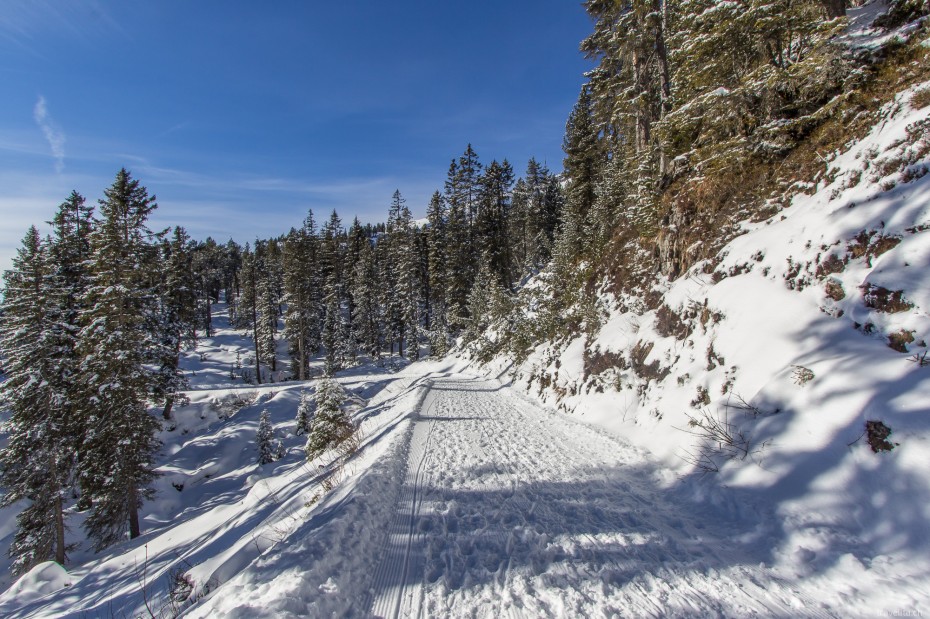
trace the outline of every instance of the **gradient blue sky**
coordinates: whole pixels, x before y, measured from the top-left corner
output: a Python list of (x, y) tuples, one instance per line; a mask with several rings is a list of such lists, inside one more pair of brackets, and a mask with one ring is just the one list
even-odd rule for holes
[(579, 0), (365, 1), (320, 2), (300, 1), (250, 2), (210, 0), (131, 1), (0, 0), (0, 78), (5, 96), (0, 97), (0, 269), (6, 268), (28, 225), (45, 222), (73, 188), (95, 203), (123, 165), (158, 197), (159, 207), (153, 226), (185, 225), (194, 237), (248, 241), (281, 233), (299, 225), (309, 208), (321, 219), (335, 207), (344, 220), (383, 221), (394, 189), (401, 189), (415, 215), (423, 215), (431, 191), (441, 188), (449, 163), (471, 142), (483, 163), (507, 157), (520, 175), (530, 155), (560, 171), (565, 122), (589, 64), (576, 49), (591, 27)]

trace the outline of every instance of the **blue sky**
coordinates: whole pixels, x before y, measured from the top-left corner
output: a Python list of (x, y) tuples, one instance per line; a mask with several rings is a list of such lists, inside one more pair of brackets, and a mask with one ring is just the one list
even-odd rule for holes
[(0, 16), (0, 73), (4, 94), (0, 99), (0, 269), (6, 268), (28, 225), (44, 223), (74, 188), (95, 203), (120, 167), (125, 166), (159, 198), (154, 226), (185, 225), (195, 238), (250, 240), (282, 233), (299, 224), (309, 208), (321, 219), (335, 207), (344, 220), (383, 221), (394, 189), (401, 189), (415, 215), (423, 215), (430, 194), (441, 187), (450, 161), (471, 142), (483, 163), (508, 157), (519, 176), (531, 155), (559, 171), (564, 124), (589, 65), (576, 49), (591, 27), (580, 2), (571, 0), (441, 1), (246, 2), (213, 0), (144, 2), (3, 0)]

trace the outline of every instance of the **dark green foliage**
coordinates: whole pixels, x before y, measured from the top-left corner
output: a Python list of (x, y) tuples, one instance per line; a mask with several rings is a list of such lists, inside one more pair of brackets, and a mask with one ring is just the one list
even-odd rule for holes
[(286, 306), (284, 336), (288, 340), (291, 359), (292, 376), (300, 380), (307, 379), (310, 357), (318, 351), (321, 341), (321, 324), (320, 317), (322, 306), (317, 258), (319, 242), (312, 213), (309, 213), (301, 230), (292, 230), (285, 240), (283, 246), (283, 278)]
[(310, 394), (303, 390), (297, 411), (296, 420), (296, 425), (294, 434), (297, 436), (308, 434), (310, 430), (313, 417), (312, 402)]
[(92, 258), (90, 262), (92, 283), (87, 292), (87, 309), (83, 315), (80, 347), (84, 394), (81, 413), (85, 420), (86, 428), (79, 468), (83, 505), (91, 509), (84, 526), (99, 550), (120, 540), (128, 529), (131, 538), (140, 535), (138, 510), (144, 500), (154, 496), (150, 485), (155, 477), (153, 459), (159, 447), (155, 434), (159, 423), (146, 411), (146, 399), (155, 382), (144, 366), (149, 335), (145, 330), (146, 310), (154, 292), (145, 285), (143, 262), (151, 253), (153, 236), (144, 223), (156, 206), (155, 200), (124, 168), (99, 202), (101, 218), (91, 236)]
[(328, 449), (336, 447), (350, 436), (355, 428), (351, 421), (341, 407), (345, 397), (345, 393), (340, 385), (334, 379), (324, 378), (317, 383), (315, 398), (316, 404), (316, 413), (313, 418), (305, 449), (308, 461), (315, 458)]
[(263, 410), (261, 413), (256, 438), (259, 453), (258, 460), (259, 466), (273, 462), (278, 459), (278, 448), (275, 444), (274, 437), (274, 431), (271, 424), (269, 411)]
[(14, 573), (21, 574), (40, 562), (53, 559), (63, 563), (65, 559), (64, 524), (62, 510), (63, 496), (69, 486), (77, 448), (69, 433), (73, 424), (72, 405), (66, 392), (58, 364), (60, 356), (56, 325), (60, 317), (48, 286), (52, 271), (47, 248), (33, 226), (27, 234), (10, 270), (4, 273), (5, 292), (0, 323), (0, 344), (6, 357), (6, 378), (0, 385), (0, 396), (9, 406), (12, 415), (6, 425), (8, 444), (0, 453), (0, 479), (5, 490), (0, 505), (6, 506), (21, 501), (27, 502), (17, 517), (17, 529), (10, 549)]

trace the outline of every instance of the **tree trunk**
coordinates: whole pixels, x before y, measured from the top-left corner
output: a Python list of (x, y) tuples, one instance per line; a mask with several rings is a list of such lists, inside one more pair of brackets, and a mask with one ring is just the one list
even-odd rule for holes
[(169, 393), (165, 400), (165, 406), (163, 410), (163, 420), (171, 420), (171, 411), (173, 406), (174, 400), (174, 395)]
[(305, 343), (306, 339), (303, 313), (300, 314), (299, 326), (298, 333), (299, 331), (298, 349), (299, 363), (298, 378), (302, 381), (306, 380), (306, 362)]
[(253, 328), (253, 339), (255, 347), (255, 367), (257, 384), (261, 384), (260, 360), (259, 347), (259, 343), (257, 331), (257, 314), (254, 302), (252, 306)]
[(204, 325), (205, 333), (205, 337), (211, 337), (212, 325), (212, 314), (211, 301), (208, 294), (208, 296), (205, 300), (206, 304), (205, 319)]
[(140, 536), (141, 533), (139, 521), (138, 510), (137, 489), (133, 484), (129, 489), (127, 498), (129, 515), (129, 529), (130, 539), (134, 539)]
[(62, 500), (60, 494), (55, 501), (55, 519), (56, 541), (55, 561), (60, 565), (64, 566), (65, 560), (65, 532)]
[[(54, 506), (55, 532), (56, 536), (55, 553), (55, 560), (58, 564), (63, 566), (65, 561), (65, 531), (63, 511), (63, 503), (60, 492), (61, 488), (57, 487)], [(50, 455), (50, 462), (49, 473), (55, 481), (59, 480), (59, 476), (57, 464), (54, 455)]]

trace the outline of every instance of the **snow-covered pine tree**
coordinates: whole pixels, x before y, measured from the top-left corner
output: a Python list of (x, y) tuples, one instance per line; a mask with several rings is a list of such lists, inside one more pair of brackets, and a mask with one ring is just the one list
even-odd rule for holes
[(375, 253), (374, 249), (370, 241), (366, 240), (362, 246), (352, 274), (351, 286), (354, 303), (354, 312), (352, 324), (354, 332), (353, 337), (359, 348), (363, 353), (373, 358), (378, 358), (380, 352), (378, 318), (379, 314), (377, 300)]
[(496, 277), (491, 271), (489, 257), (483, 253), (479, 262), (479, 268), (472, 287), (469, 293), (467, 310), (469, 317), (465, 333), (467, 340), (474, 341), (482, 335), (490, 323), (491, 289)]
[[(276, 351), (275, 328), (277, 321), (277, 306), (273, 294), (273, 283), (265, 269), (257, 270), (257, 298), (256, 302), (257, 322), (255, 333), (257, 338), (256, 347), (261, 361), (269, 365), (271, 372), (276, 372)], [(260, 245), (256, 243), (257, 251)]]
[(419, 338), (422, 290), (417, 232), (414, 227), (411, 213), (399, 191), (394, 191), (388, 229), (390, 247), (391, 261), (396, 272), (391, 299), (397, 321), (396, 332), (399, 344), (399, 352), (403, 357), (405, 342), (408, 347), (408, 356), (414, 359), (419, 357)]
[(467, 316), (467, 301), (474, 274), (467, 207), (464, 192), (460, 187), (462, 179), (459, 173), (457, 163), (452, 160), (445, 185), (445, 202), (447, 206), (447, 218), (445, 234), (446, 244), (445, 278), (445, 292), (447, 320), (450, 330), (456, 330), (464, 327)]
[(261, 412), (256, 439), (259, 454), (258, 459), (258, 464), (262, 465), (274, 462), (277, 458), (277, 451), (274, 439), (274, 430), (270, 420), (270, 412), (266, 409)]
[(60, 353), (55, 325), (61, 321), (46, 279), (51, 271), (47, 249), (35, 227), (31, 226), (13, 262), (13, 268), (4, 273), (5, 292), (0, 323), (0, 345), (6, 358), (6, 378), (0, 385), (0, 397), (8, 405), (11, 415), (5, 426), (9, 442), (0, 452), (0, 482), (5, 490), (0, 505), (8, 506), (21, 501), (25, 502), (17, 517), (17, 528), (9, 551), (15, 574), (22, 574), (38, 563), (52, 559), (63, 565), (66, 558), (65, 527), (63, 512), (64, 494), (69, 486), (77, 447), (70, 433), (72, 420), (70, 406), (58, 365)]
[(339, 285), (335, 271), (331, 271), (326, 281), (324, 289), (325, 317), (323, 323), (323, 329), (321, 338), (325, 351), (324, 372), (327, 376), (331, 376), (342, 367), (340, 354), (342, 349), (341, 334), (341, 307), (339, 289)]
[(192, 253), (193, 269), (196, 274), (198, 305), (198, 311), (205, 338), (212, 336), (212, 304), (218, 302), (220, 293), (223, 283), (223, 273), (225, 258), (225, 251), (209, 236), (205, 241), (194, 247)]
[(128, 530), (131, 539), (141, 533), (138, 511), (144, 500), (155, 495), (150, 485), (156, 476), (153, 460), (160, 444), (155, 435), (159, 423), (146, 409), (147, 396), (152, 386), (152, 377), (145, 367), (145, 308), (154, 291), (145, 288), (140, 261), (150, 253), (152, 234), (144, 223), (156, 206), (155, 199), (123, 168), (98, 204), (101, 217), (91, 235), (92, 255), (90, 261), (92, 283), (87, 292), (88, 307), (83, 316), (80, 347), (82, 358), (81, 372), (87, 396), (85, 402), (86, 432), (78, 465), (82, 490), (81, 505), (90, 509), (84, 526), (98, 550), (119, 541)]
[(513, 170), (506, 158), (501, 164), (495, 160), (488, 165), (479, 181), (479, 210), (476, 221), (476, 230), (474, 235), (482, 252), (486, 254), (490, 269), (497, 281), (505, 287), (509, 288), (513, 280), (513, 268), (509, 238), (508, 219), (510, 215), (511, 193), (513, 182)]
[(237, 327), (251, 331), (255, 353), (254, 358), (254, 370), (256, 382), (261, 385), (261, 358), (259, 348), (259, 338), (257, 332), (259, 324), (258, 304), (259, 296), (258, 286), (259, 274), (256, 255), (251, 250), (247, 243), (242, 255), (242, 268), (240, 272), (241, 292), (238, 302), (239, 307)]
[(284, 241), (283, 250), (283, 272), (286, 309), (284, 318), (285, 322), (284, 335), (288, 342), (291, 359), (292, 375), (299, 380), (304, 380), (308, 377), (309, 359), (318, 347), (318, 333), (319, 311), (314, 302), (316, 293), (312, 288), (314, 279), (309, 271), (317, 267), (315, 259), (315, 234), (306, 225), (299, 230), (292, 229)]
[(183, 348), (192, 346), (196, 343), (197, 309), (196, 275), (193, 269), (192, 241), (186, 231), (180, 227), (175, 227), (171, 239), (162, 242), (162, 281), (158, 291), (159, 303), (156, 344), (152, 351), (158, 366), (154, 395), (164, 401), (163, 419), (170, 419), (172, 407), (176, 404), (183, 404), (183, 390), (190, 386), (180, 367), (180, 355)]
[(593, 116), (593, 103), (589, 87), (585, 85), (582, 89), (567, 122), (563, 145), (566, 156), (563, 162), (565, 178), (567, 182), (562, 227), (559, 233), (561, 248), (561, 259), (570, 260), (577, 256), (584, 244), (582, 235), (587, 225), (589, 214), (594, 205), (596, 197), (596, 187), (605, 161), (602, 148), (598, 140), (599, 128)]
[(309, 391), (305, 390), (301, 392), (300, 402), (297, 409), (295, 430), (294, 433), (297, 436), (308, 434), (310, 429), (314, 413), (312, 409), (313, 405), (312, 397)]
[(427, 212), (428, 223), (426, 233), (428, 304), (426, 313), (428, 326), (431, 355), (442, 356), (447, 352), (449, 335), (446, 312), (447, 284), (446, 210), (442, 195), (437, 191), (432, 196)]
[(327, 377), (320, 380), (317, 384), (315, 396), (316, 412), (312, 422), (305, 449), (307, 459), (312, 460), (328, 449), (338, 445), (351, 435), (354, 430), (354, 426), (348, 416), (341, 407), (345, 399), (345, 393), (341, 386), (333, 379)]

